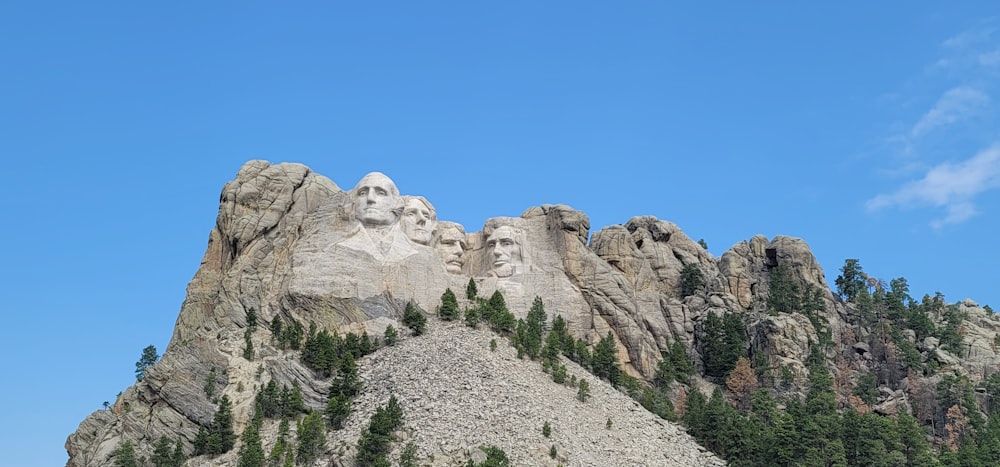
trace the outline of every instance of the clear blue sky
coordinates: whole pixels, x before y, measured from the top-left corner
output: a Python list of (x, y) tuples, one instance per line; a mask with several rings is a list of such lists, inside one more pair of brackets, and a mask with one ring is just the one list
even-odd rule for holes
[(384, 171), (408, 194), (425, 195), (442, 217), (478, 231), (487, 217), (518, 215), (529, 206), (562, 202), (589, 214), (593, 230), (648, 214), (677, 223), (692, 239), (705, 238), (715, 256), (755, 234), (796, 236), (807, 240), (832, 282), (846, 258), (859, 258), (866, 272), (881, 278), (906, 277), (914, 297), (941, 291), (949, 302), (970, 298), (998, 308), (1000, 178), (1000, 6), (991, 2), (689, 2), (463, 2), (0, 2), (0, 198), (6, 218), (1, 233), (8, 257), (2, 280), (4, 331), (0, 350), (5, 376), (0, 445), (9, 465), (50, 466), (65, 463), (64, 440), (86, 416), (128, 386), (143, 346), (165, 349), (188, 282), (196, 270), (215, 220), (219, 191), (247, 159), (301, 162), (348, 188), (368, 171)]

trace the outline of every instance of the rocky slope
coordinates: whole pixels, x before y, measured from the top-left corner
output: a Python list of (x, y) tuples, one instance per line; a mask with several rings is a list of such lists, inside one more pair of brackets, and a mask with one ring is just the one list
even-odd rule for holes
[[(813, 287), (821, 294), (818, 315), (836, 346), (828, 351), (829, 365), (847, 389), (863, 373), (872, 370), (872, 328), (857, 320), (856, 312), (831, 292), (822, 269), (803, 240), (780, 236), (770, 240), (757, 235), (715, 258), (670, 222), (642, 216), (590, 234), (587, 216), (564, 205), (547, 205), (528, 209), (519, 218), (492, 218), (479, 231), (461, 235), (458, 251), (447, 251), (441, 227), (429, 243), (413, 232), (437, 221), (412, 212), (410, 203), (386, 177), (368, 177), (348, 192), (302, 165), (250, 161), (222, 191), (217, 221), (199, 270), (191, 282), (170, 343), (160, 362), (149, 368), (145, 379), (123, 392), (111, 410), (94, 412), (66, 442), (70, 466), (108, 465), (110, 455), (123, 439), (134, 440), (146, 456), (160, 437), (181, 437), (189, 450), (199, 427), (208, 425), (217, 407), (203, 389), (211, 377), (234, 402), (237, 424), (246, 423), (255, 388), (271, 379), (285, 384), (300, 383), (307, 406), (323, 407), (329, 382), (317, 378), (291, 353), (275, 348), (266, 329), (252, 334), (256, 357), (252, 362), (243, 357), (247, 312), (252, 309), (265, 323), (280, 317), (342, 332), (366, 330), (375, 334), (401, 317), (403, 304), (410, 300), (428, 313), (436, 308), (445, 287), (460, 293), (471, 278), (484, 296), (501, 290), (513, 312), (523, 318), (535, 296), (543, 297), (549, 316), (562, 315), (574, 335), (593, 344), (611, 332), (626, 372), (641, 379), (651, 379), (663, 352), (674, 342), (682, 342), (698, 367), (705, 351), (704, 320), (710, 314), (739, 314), (747, 329), (749, 351), (770, 368), (789, 368), (794, 379), (790, 392), (801, 391), (807, 375), (805, 360), (820, 331), (803, 313), (768, 313), (771, 277), (780, 264), (799, 288)], [(603, 459), (635, 459), (634, 464), (658, 465), (677, 463), (715, 462), (686, 441), (667, 451), (666, 445), (683, 438), (672, 424), (661, 422), (604, 386), (594, 396), (603, 403), (547, 402), (565, 396), (569, 390), (544, 381), (546, 375), (521, 368), (530, 363), (510, 361), (509, 351), (477, 357), (472, 350), (459, 362), (444, 361), (460, 353), (449, 349), (478, 349), (485, 336), (458, 328), (437, 329), (423, 344), (433, 347), (405, 351), (422, 339), (376, 353), (362, 368), (369, 381), (362, 412), (391, 388), (397, 389), (413, 424), (407, 431), (424, 456), (451, 462), (485, 441), (499, 445), (525, 463), (543, 462), (536, 450), (554, 443), (570, 465), (600, 465)], [(988, 377), (1000, 361), (994, 346), (999, 329), (992, 315), (970, 302), (961, 304), (966, 349), (950, 349), (929, 338), (916, 343), (925, 358), (933, 358), (976, 381)], [(910, 394), (901, 378), (885, 378), (884, 411), (905, 409)], [(534, 439), (548, 410), (574, 408), (556, 421), (553, 441)], [(505, 399), (531, 409), (504, 416), (487, 388), (491, 381)], [(695, 267), (705, 284), (692, 293), (682, 293), (682, 271)], [(455, 385), (433, 386), (424, 375), (470, 365), (458, 374), (443, 374)], [(328, 435), (331, 445), (356, 441), (357, 419), (342, 433)], [(466, 423), (461, 429), (435, 428), (432, 419)], [(587, 430), (610, 417), (615, 419), (612, 432)], [(661, 447), (651, 459), (638, 442)], [(717, 382), (699, 378), (694, 385), (707, 391)], [(487, 420), (497, 425), (488, 436), (479, 431)], [(436, 367), (424, 352), (441, 354)], [(421, 373), (406, 373), (409, 366), (424, 368)], [(478, 398), (462, 394), (466, 385)], [(391, 212), (388, 223), (378, 216)]]

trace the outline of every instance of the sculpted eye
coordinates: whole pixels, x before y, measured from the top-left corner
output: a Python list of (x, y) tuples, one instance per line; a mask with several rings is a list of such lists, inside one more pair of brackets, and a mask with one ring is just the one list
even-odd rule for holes
[(375, 193), (376, 191), (376, 194), (384, 196), (387, 194), (386, 190), (385, 190), (381, 188), (376, 188)]
[(368, 194), (368, 188), (362, 188), (357, 191), (357, 195), (360, 196), (364, 196)]

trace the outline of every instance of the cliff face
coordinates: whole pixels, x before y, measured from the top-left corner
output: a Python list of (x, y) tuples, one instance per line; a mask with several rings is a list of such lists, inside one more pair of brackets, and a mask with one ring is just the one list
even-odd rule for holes
[[(217, 407), (203, 388), (210, 379), (234, 402), (234, 418), (239, 428), (249, 418), (256, 388), (270, 381), (300, 385), (307, 407), (322, 409), (330, 382), (316, 377), (293, 353), (275, 347), (266, 329), (251, 334), (257, 357), (252, 361), (243, 358), (247, 311), (252, 310), (266, 323), (278, 318), (316, 324), (319, 329), (380, 333), (391, 323), (397, 327), (406, 301), (431, 314), (447, 287), (460, 296), (471, 279), (483, 297), (500, 290), (513, 314), (524, 318), (535, 296), (543, 298), (549, 316), (562, 315), (573, 335), (593, 344), (611, 332), (626, 372), (641, 379), (652, 379), (662, 355), (674, 341), (682, 342), (697, 365), (701, 363), (703, 320), (710, 314), (739, 313), (748, 330), (749, 348), (775, 368), (790, 368), (798, 388), (805, 380), (809, 345), (826, 331), (839, 346), (829, 351), (830, 366), (845, 378), (855, 378), (872, 365), (855, 345), (866, 343), (871, 330), (855, 324), (850, 310), (831, 292), (821, 268), (803, 240), (780, 236), (770, 240), (759, 235), (736, 245), (717, 259), (688, 237), (674, 223), (642, 216), (591, 234), (585, 214), (562, 205), (533, 206), (517, 218), (490, 218), (478, 233), (437, 219), (432, 204), (418, 197), (402, 196), (389, 179), (379, 174), (367, 176), (348, 192), (302, 165), (251, 161), (222, 190), (218, 217), (199, 269), (188, 288), (169, 346), (160, 361), (148, 369), (144, 380), (125, 390), (110, 410), (92, 413), (66, 441), (70, 466), (108, 465), (110, 455), (123, 439), (133, 440), (147, 457), (160, 437), (181, 438), (189, 451), (200, 426), (208, 426)], [(920, 348), (978, 380), (1000, 363), (993, 344), (1000, 327), (987, 312), (969, 303), (961, 305), (967, 318), (963, 325), (968, 349), (937, 348), (933, 341), (919, 343)], [(781, 264), (800, 289), (812, 288), (819, 292), (821, 331), (802, 313), (767, 313), (772, 273)], [(461, 438), (451, 448), (422, 446), (420, 452), (461, 462), (457, 453), (480, 441)], [(704, 285), (684, 294), (683, 276), (696, 268)], [(366, 387), (379, 387), (385, 375), (366, 382)], [(511, 451), (528, 447), (508, 443)], [(610, 438), (597, 444), (621, 443)]]

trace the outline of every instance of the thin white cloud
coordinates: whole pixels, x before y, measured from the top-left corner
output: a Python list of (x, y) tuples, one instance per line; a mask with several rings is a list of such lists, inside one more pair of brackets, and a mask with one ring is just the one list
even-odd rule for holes
[(866, 206), (871, 212), (894, 207), (905, 208), (919, 206), (928, 206), (944, 208), (947, 216), (931, 222), (932, 227), (939, 228), (949, 224), (960, 223), (978, 214), (974, 202), (976, 197), (989, 190), (1000, 188), (1000, 143), (996, 143), (965, 161), (956, 164), (944, 163), (931, 168), (922, 179), (908, 182), (895, 192), (877, 195), (866, 202)]
[(989, 106), (990, 98), (987, 94), (969, 86), (960, 86), (948, 90), (940, 97), (933, 107), (920, 118), (910, 131), (910, 135), (915, 138), (919, 137), (937, 128), (950, 125), (965, 119), (976, 116)]
[(979, 65), (987, 69), (1000, 67), (1000, 49), (997, 49), (989, 52), (981, 53), (978, 57)]
[(989, 41), (996, 28), (992, 26), (993, 18), (986, 20), (979, 26), (960, 33), (944, 41), (942, 45), (947, 48), (954, 48), (959, 49), (969, 47), (984, 42)]

